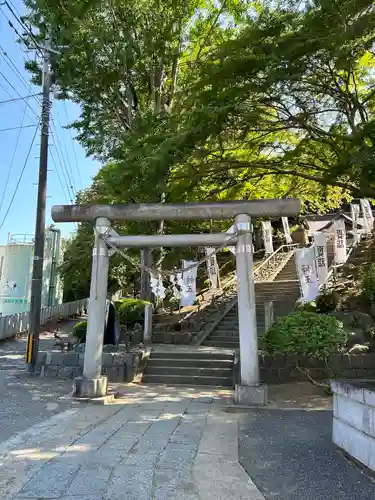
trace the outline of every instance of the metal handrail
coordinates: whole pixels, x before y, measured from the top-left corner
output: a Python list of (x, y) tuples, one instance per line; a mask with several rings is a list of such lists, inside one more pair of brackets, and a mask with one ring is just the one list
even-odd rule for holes
[(257, 270), (258, 271), (264, 267), (271, 259), (283, 249), (284, 249), (287, 247), (289, 251), (295, 250), (299, 245), (298, 243), (296, 244), (287, 244), (281, 245), (278, 249), (268, 256), (268, 258), (263, 261), (258, 267), (254, 269), (254, 274)]
[[(254, 276), (257, 271), (263, 268), (263, 266), (269, 262), (274, 256), (286, 248), (290, 251), (294, 250), (300, 245), (296, 244), (284, 244), (279, 247), (263, 261), (256, 267), (253, 270)], [(237, 279), (236, 275), (235, 275), (230, 279), (220, 288), (213, 292), (210, 298), (210, 303), (212, 303), (216, 298), (220, 297), (226, 293), (228, 289), (235, 283)], [(197, 312), (197, 310), (193, 310), (188, 312), (184, 317), (179, 320), (179, 324), (185, 321), (192, 315)], [(200, 308), (198, 305), (198, 310), (199, 312)]]

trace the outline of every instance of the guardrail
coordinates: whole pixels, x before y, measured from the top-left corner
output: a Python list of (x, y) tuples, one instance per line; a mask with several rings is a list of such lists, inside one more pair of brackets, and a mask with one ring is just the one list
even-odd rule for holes
[[(57, 320), (66, 318), (78, 314), (88, 307), (88, 299), (83, 299), (77, 301), (55, 305), (48, 307), (43, 307), (41, 310), (41, 325), (45, 324), (51, 320)], [(8, 315), (0, 317), (0, 340), (11, 338), (19, 334), (27, 331), (29, 327), (29, 312), (25, 312), (20, 314)]]

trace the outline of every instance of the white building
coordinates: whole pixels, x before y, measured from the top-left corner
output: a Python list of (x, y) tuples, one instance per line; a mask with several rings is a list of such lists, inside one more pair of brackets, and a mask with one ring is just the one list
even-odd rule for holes
[[(32, 236), (26, 235), (15, 235), (9, 234), (7, 245), (0, 246), (0, 313), (2, 316), (12, 314), (21, 313), (29, 310), (31, 287), (31, 280), (34, 245)], [(48, 306), (57, 304), (62, 302), (62, 285), (57, 273), (58, 267), (62, 261), (61, 240), (60, 231), (51, 226), (46, 230), (45, 241), (42, 294), (42, 306)]]

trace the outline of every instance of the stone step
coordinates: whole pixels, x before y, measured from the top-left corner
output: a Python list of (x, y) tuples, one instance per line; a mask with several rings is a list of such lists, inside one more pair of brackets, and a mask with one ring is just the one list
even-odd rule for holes
[(159, 351), (152, 351), (149, 362), (155, 359), (178, 359), (183, 360), (192, 359), (201, 360), (209, 358), (213, 360), (233, 360), (233, 352), (220, 352), (220, 350), (205, 350), (199, 351), (195, 350), (187, 351), (189, 350), (180, 349), (178, 350), (167, 350), (163, 352)]
[(238, 340), (228, 341), (212, 341), (210, 338), (206, 340), (203, 343), (204, 346), (210, 346), (222, 348), (233, 349), (238, 349), (239, 347), (239, 338)]
[(142, 381), (143, 383), (173, 385), (200, 386), (223, 387), (232, 387), (233, 384), (232, 377), (201, 376), (197, 375), (193, 376), (189, 375), (185, 376), (181, 375), (150, 375), (144, 374)]
[(215, 331), (208, 339), (208, 340), (215, 341), (237, 341), (239, 337), (239, 331), (237, 330), (238, 331), (224, 332), (219, 332), (221, 333)]
[(166, 356), (165, 358), (155, 358), (151, 357), (148, 362), (147, 367), (182, 367), (213, 368), (231, 368), (233, 364), (233, 356), (229, 359), (214, 359), (217, 357), (213, 355), (211, 359), (207, 353), (206, 358), (201, 359), (193, 358), (195, 359), (172, 358)]
[(158, 366), (148, 365), (146, 374), (147, 376), (154, 375), (166, 375), (187, 376), (205, 376), (215, 378), (226, 378), (231, 379), (232, 373), (233, 363), (229, 368), (211, 367), (195, 367), (178, 366), (180, 367), (172, 366)]

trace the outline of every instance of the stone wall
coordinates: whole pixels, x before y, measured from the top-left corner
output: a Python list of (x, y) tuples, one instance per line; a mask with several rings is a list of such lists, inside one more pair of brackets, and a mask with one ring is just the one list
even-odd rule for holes
[[(72, 352), (44, 351), (40, 351), (38, 354), (37, 366), (40, 371), (41, 377), (56, 378), (63, 378), (72, 379), (78, 376), (82, 376), (83, 370), (84, 354)], [(123, 352), (103, 353), (102, 362), (102, 374), (107, 375), (110, 382), (131, 382), (137, 374), (143, 354), (140, 350), (136, 352)]]
[(332, 370), (330, 374), (324, 361), (315, 360), (302, 357), (284, 356), (280, 355), (276, 356), (262, 355), (259, 356), (260, 372), (261, 381), (265, 383), (273, 384), (307, 380), (305, 375), (295, 368), (297, 360), (303, 368), (308, 368), (311, 375), (316, 380), (328, 378), (332, 377), (332, 371), (336, 377), (345, 378), (375, 378), (375, 353), (366, 353), (364, 354), (335, 354), (329, 357), (329, 366)]

